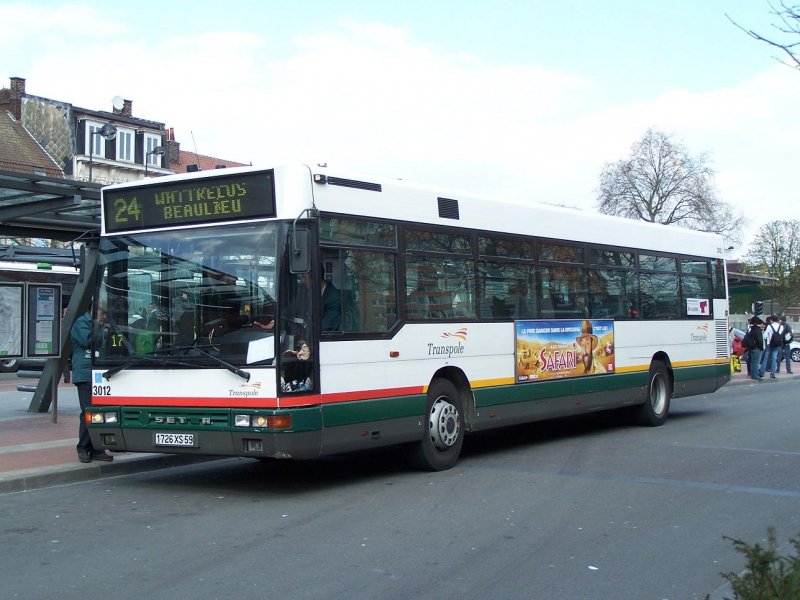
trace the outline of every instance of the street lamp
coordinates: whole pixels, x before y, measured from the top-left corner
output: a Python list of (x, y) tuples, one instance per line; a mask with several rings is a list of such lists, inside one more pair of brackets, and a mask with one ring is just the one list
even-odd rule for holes
[(92, 182), (93, 162), (93, 158), (94, 136), (100, 136), (105, 140), (109, 141), (115, 139), (117, 134), (117, 128), (111, 123), (105, 123), (102, 127), (91, 132), (90, 136), (89, 169), (89, 182)]
[(159, 145), (154, 148), (149, 152), (146, 153), (145, 162), (145, 177), (147, 177), (148, 173), (149, 160), (149, 156), (153, 155), (156, 156), (163, 156), (166, 152), (165, 148)]

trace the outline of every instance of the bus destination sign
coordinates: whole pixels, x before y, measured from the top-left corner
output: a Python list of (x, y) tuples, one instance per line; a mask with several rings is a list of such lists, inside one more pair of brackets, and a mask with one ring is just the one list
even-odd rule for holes
[(190, 179), (179, 182), (128, 187), (103, 191), (103, 207), (105, 230), (108, 233), (255, 218), (275, 217), (274, 171), (268, 170), (254, 173), (219, 175), (209, 178)]

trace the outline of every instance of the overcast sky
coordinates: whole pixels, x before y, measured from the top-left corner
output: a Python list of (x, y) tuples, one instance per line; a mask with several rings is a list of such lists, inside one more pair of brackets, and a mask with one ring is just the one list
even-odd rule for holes
[(261, 166), (294, 161), (327, 162), (331, 170), (342, 168), (527, 201), (557, 203), (596, 211), (598, 177), (604, 164), (625, 158), (649, 126), (668, 133), (695, 157), (706, 152), (720, 198), (744, 214), (748, 226), (742, 252), (757, 228), (769, 219), (800, 219), (797, 178), (800, 149), (800, 71), (779, 64), (777, 51), (748, 37), (725, 16), (769, 36), (776, 21), (766, 0), (499, 0), (485, 1), (277, 0), (194, 2), (140, 0), (136, 2), (1, 2), (0, 7), (0, 53), (7, 87), (9, 77), (25, 77), (28, 94), (60, 100), (94, 110), (111, 110), (114, 95), (133, 100), (133, 115), (172, 126), (183, 149)]

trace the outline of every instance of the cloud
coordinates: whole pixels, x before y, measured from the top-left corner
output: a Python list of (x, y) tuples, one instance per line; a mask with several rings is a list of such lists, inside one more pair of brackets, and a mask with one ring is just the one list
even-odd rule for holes
[[(48, 8), (16, 4), (0, 6), (0, 16), (11, 36), (0, 41), (0, 51), (28, 71), (8, 74), (28, 78), (28, 93), (68, 101), (85, 108), (110, 110), (113, 95), (133, 100), (134, 115), (173, 126), (184, 147), (208, 155), (261, 165), (296, 160), (328, 162), (332, 167), (358, 167), (362, 171), (523, 200), (536, 200), (594, 208), (596, 184), (603, 164), (624, 158), (649, 126), (671, 133), (694, 155), (706, 152), (718, 175), (716, 182), (721, 197), (739, 209), (752, 207), (754, 201), (782, 212), (795, 211), (796, 195), (792, 178), (800, 137), (800, 123), (793, 117), (800, 102), (800, 75), (780, 64), (728, 88), (706, 91), (666, 89), (657, 96), (642, 100), (633, 79), (629, 89), (610, 90), (590, 73), (563, 72), (532, 62), (494, 63), (467, 52), (453, 52), (416, 38), (409, 30), (377, 22), (341, 20), (320, 31), (308, 31), (285, 42), (269, 24), (240, 31), (214, 29), (212, 22), (202, 31), (160, 28), (158, 36), (126, 26), (125, 15), (80, 5)], [(36, 47), (34, 58), (22, 53)]]

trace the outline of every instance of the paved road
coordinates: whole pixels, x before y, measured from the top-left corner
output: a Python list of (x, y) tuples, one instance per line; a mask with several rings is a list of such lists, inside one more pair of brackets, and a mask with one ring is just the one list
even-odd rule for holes
[(800, 405), (794, 383), (730, 386), (709, 397), (675, 400), (668, 425), (654, 429), (623, 426), (610, 416), (539, 424), (468, 439), (462, 461), (451, 471), (435, 474), (411, 471), (396, 452), (387, 452), (306, 463), (274, 463), (232, 459), (1, 496), (0, 559), (4, 573), (1, 596), (12, 598), (325, 598), (329, 599), (482, 598), (659, 600), (702, 598), (706, 592), (721, 598), (719, 571), (738, 571), (744, 562), (722, 535), (761, 541), (769, 525), (776, 525), (782, 543), (800, 531)]

